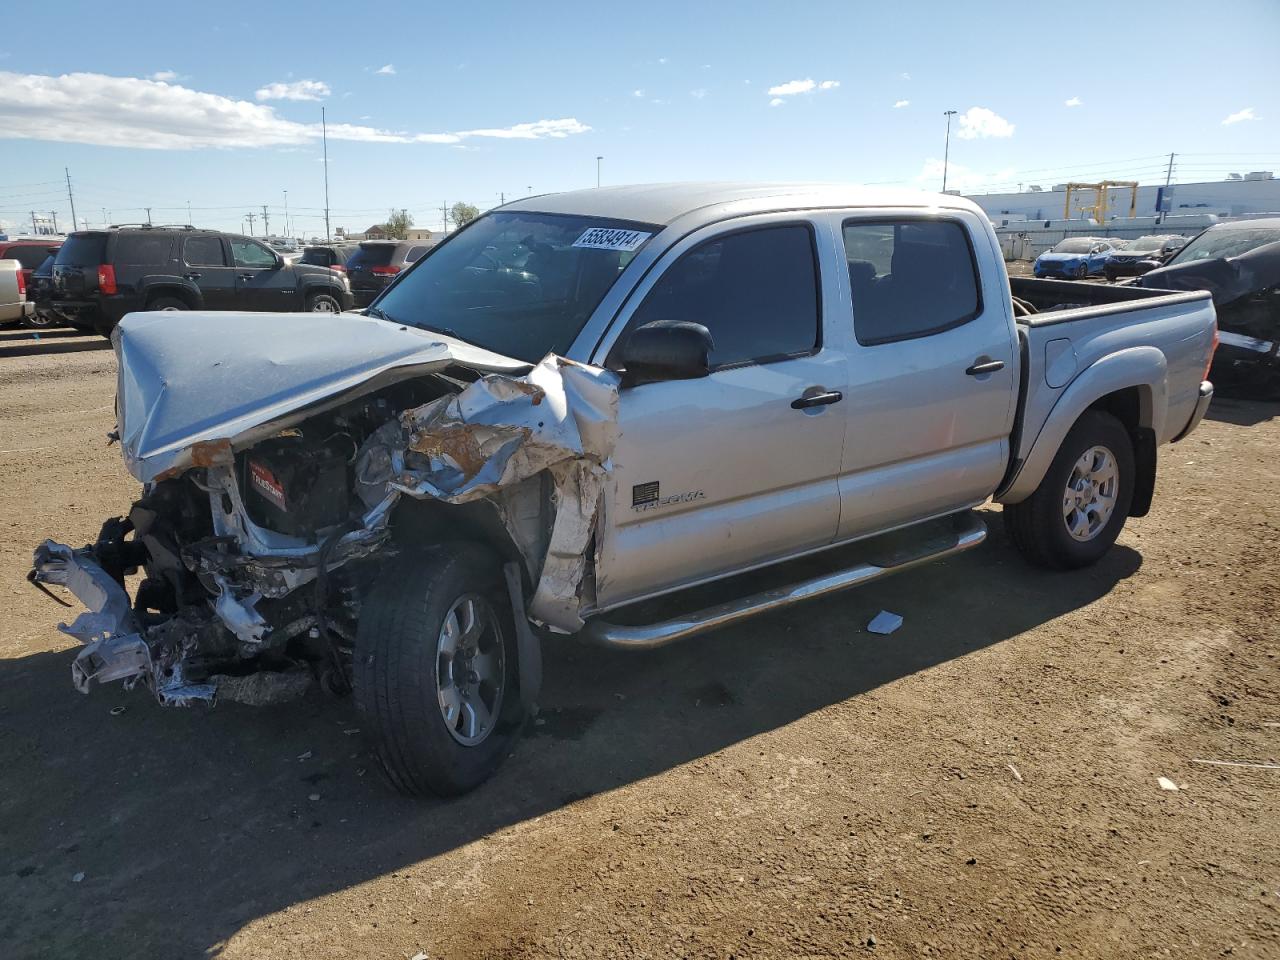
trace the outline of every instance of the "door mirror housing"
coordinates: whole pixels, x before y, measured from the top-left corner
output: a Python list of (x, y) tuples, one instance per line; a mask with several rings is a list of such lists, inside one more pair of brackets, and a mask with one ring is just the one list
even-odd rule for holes
[(625, 372), (624, 384), (629, 385), (645, 382), (694, 379), (708, 376), (710, 372), (710, 354), (714, 346), (713, 337), (706, 326), (694, 322), (658, 321), (640, 327), (632, 332), (623, 346), (619, 357), (621, 366)]

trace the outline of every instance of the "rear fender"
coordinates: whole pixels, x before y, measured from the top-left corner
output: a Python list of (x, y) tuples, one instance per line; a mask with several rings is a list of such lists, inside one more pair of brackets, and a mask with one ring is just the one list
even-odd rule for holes
[(145, 277), (137, 284), (144, 303), (154, 297), (171, 296), (181, 299), (187, 303), (191, 309), (201, 309), (203, 305), (203, 298), (199, 287), (193, 282), (184, 278), (166, 277)]
[(1138, 423), (1125, 425), (1131, 430), (1149, 430), (1154, 437), (1164, 436), (1164, 424), (1168, 404), (1167, 363), (1164, 354), (1155, 346), (1138, 346), (1117, 351), (1099, 360), (1084, 370), (1061, 394), (1030, 447), (1021, 467), (1006, 487), (995, 496), (1000, 503), (1018, 503), (1032, 494), (1043, 479), (1067, 434), (1085, 410), (1111, 394), (1136, 388), (1139, 399)]

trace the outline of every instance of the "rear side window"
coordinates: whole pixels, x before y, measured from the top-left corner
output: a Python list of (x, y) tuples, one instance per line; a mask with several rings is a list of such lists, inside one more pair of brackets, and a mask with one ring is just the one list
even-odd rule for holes
[(411, 264), (417, 261), (429, 248), (423, 245), (418, 245), (410, 248), (405, 255), (405, 263)]
[(56, 264), (64, 266), (95, 267), (103, 263), (106, 245), (107, 235), (102, 233), (81, 233), (70, 235), (61, 246), (55, 260)]
[(711, 357), (712, 367), (757, 363), (812, 353), (819, 344), (818, 276), (812, 232), (807, 225), (788, 225), (744, 231), (706, 242), (686, 253), (662, 275), (632, 318), (630, 328), (658, 321), (683, 321), (703, 324), (710, 330), (715, 344)]
[(184, 260), (188, 265), (199, 266), (225, 266), (225, 258), (221, 238), (217, 236), (192, 236), (186, 238), (184, 242)]
[(397, 246), (393, 243), (387, 244), (361, 244), (353, 253), (347, 263), (348, 268), (361, 267), (386, 266), (390, 263)]
[(298, 262), (309, 265), (329, 267), (336, 263), (340, 260), (340, 256), (335, 255), (335, 252), (325, 248), (307, 248)]
[(118, 264), (141, 265), (158, 265), (167, 262), (172, 254), (174, 237), (171, 233), (122, 233), (118, 235), (112, 254), (112, 261)]
[(847, 221), (842, 228), (850, 281), (856, 340), (865, 346), (925, 336), (966, 323), (981, 312), (976, 263), (966, 229), (955, 221), (925, 219), (881, 222)]

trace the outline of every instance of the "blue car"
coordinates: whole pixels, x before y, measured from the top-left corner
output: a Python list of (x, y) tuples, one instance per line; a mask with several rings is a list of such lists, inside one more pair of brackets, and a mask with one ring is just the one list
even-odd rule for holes
[(1052, 277), (1074, 279), (1082, 279), (1088, 276), (1102, 274), (1108, 257), (1119, 248), (1111, 241), (1097, 238), (1075, 237), (1063, 240), (1053, 248), (1038, 257), (1034, 263), (1034, 275), (1038, 278)]

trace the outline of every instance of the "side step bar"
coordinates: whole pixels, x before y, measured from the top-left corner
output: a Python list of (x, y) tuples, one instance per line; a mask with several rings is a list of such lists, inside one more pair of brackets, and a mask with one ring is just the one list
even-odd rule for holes
[(579, 636), (594, 644), (615, 649), (644, 650), (658, 648), (693, 635), (730, 625), (757, 615), (792, 606), (801, 602), (835, 593), (974, 548), (986, 540), (987, 528), (982, 519), (973, 512), (956, 516), (956, 531), (940, 544), (935, 543), (926, 551), (882, 559), (879, 563), (863, 562), (848, 568), (717, 605), (683, 616), (658, 623), (636, 626), (614, 624), (598, 619), (589, 620)]

